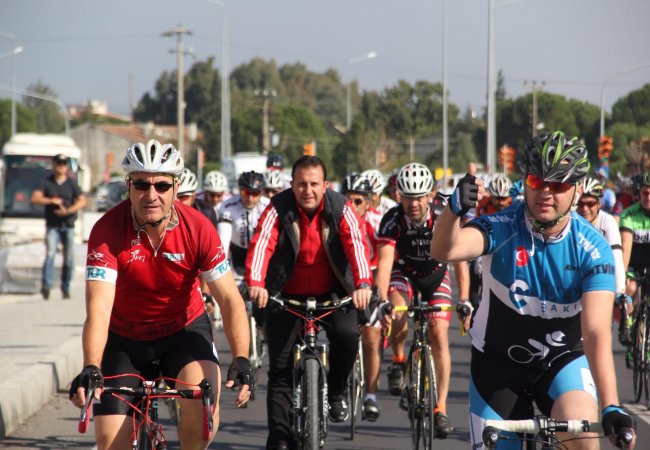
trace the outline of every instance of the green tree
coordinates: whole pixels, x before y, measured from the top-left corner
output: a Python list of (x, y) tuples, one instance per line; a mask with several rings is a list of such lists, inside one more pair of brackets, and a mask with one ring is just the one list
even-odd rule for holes
[[(11, 125), (12, 103), (10, 99), (0, 99), (0, 148), (11, 138)], [(19, 103), (16, 103), (16, 116), (17, 132), (32, 132), (36, 131), (36, 124), (34, 115), (32, 111)]]
[(65, 120), (60, 108), (56, 102), (51, 101), (58, 98), (57, 94), (51, 87), (39, 81), (27, 87), (27, 92), (34, 95), (52, 99), (53, 100), (46, 100), (32, 96), (23, 96), (23, 102), (27, 108), (31, 109), (34, 116), (35, 124), (35, 131), (41, 133), (62, 133), (65, 129)]
[(612, 121), (615, 123), (627, 123), (634, 124), (638, 126), (642, 126), (650, 124), (650, 83), (637, 90), (631, 92), (614, 103), (612, 110)]

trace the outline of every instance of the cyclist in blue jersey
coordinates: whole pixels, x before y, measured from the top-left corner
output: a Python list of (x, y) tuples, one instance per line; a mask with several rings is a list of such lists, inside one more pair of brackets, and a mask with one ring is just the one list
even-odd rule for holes
[[(571, 211), (580, 197), (581, 183), (589, 168), (586, 148), (575, 139), (569, 139), (561, 132), (532, 138), (525, 147), (519, 166), (525, 178), (524, 201), (517, 206), (479, 218), (462, 227), (460, 217), (484, 197), (483, 184), (475, 179), (473, 165), (458, 185), (435, 227), (431, 245), (432, 257), (444, 261), (466, 260), (483, 255), (483, 287), (481, 303), (473, 313), (470, 330), (472, 349), (470, 387), (470, 431), (473, 448), (479, 447), (485, 419), (522, 419), (534, 416), (534, 405), (545, 415), (561, 420), (582, 419), (597, 420), (599, 403), (605, 432), (615, 444), (615, 436), (625, 429), (634, 427), (634, 420), (619, 406), (611, 342), (611, 321), (615, 287), (614, 260), (610, 246), (598, 231)], [(597, 439), (573, 440), (571, 448), (598, 448)], [(504, 442), (498, 448), (519, 448), (520, 443), (513, 440)]]

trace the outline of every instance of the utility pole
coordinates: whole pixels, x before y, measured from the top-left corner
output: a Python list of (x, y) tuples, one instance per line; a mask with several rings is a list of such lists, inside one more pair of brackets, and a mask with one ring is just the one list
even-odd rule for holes
[[(176, 50), (170, 50), (170, 53), (177, 53), (177, 117), (178, 139), (178, 149), (185, 159), (184, 144), (185, 125), (184, 116), (185, 105), (184, 96), (184, 57), (186, 53), (183, 46), (183, 34), (192, 35), (192, 32), (188, 29), (179, 25), (178, 27), (162, 34), (162, 36), (168, 37), (172, 37), (175, 35), (177, 38), (177, 46)], [(186, 54), (192, 54), (191, 51)]]
[(261, 97), (263, 101), (262, 106), (262, 150), (264, 154), (268, 154), (271, 149), (270, 128), (269, 124), (270, 106), (270, 102), (271, 98), (276, 96), (277, 94), (275, 90), (265, 89), (255, 89), (254, 94)]
[[(537, 93), (542, 90), (546, 83), (544, 80), (540, 84), (536, 81), (532, 81), (530, 84), (532, 93), (532, 110), (531, 114), (532, 118), (532, 130), (531, 137), (537, 136), (538, 132), (538, 125), (537, 102)], [(524, 80), (524, 86), (528, 86), (528, 82)]]

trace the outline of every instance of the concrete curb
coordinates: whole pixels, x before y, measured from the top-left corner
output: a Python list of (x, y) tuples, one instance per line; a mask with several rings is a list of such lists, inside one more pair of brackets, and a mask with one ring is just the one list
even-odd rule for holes
[(18, 373), (13, 377), (0, 383), (0, 439), (4, 439), (15, 430), (24, 421), (35, 413), (59, 391), (68, 389), (68, 385), (81, 370), (83, 362), (81, 343), (81, 336), (68, 340), (50, 355), (34, 366), (27, 368), (24, 372)]

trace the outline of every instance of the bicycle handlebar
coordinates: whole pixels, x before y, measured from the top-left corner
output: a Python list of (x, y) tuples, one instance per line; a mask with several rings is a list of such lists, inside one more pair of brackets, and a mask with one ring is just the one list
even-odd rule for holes
[[(541, 432), (564, 432), (575, 434), (590, 432), (598, 433), (602, 435), (604, 431), (601, 423), (584, 420), (557, 420), (544, 417), (538, 417), (534, 419), (516, 420), (486, 420), (482, 435), (483, 444), (489, 449), (495, 449), (499, 439), (499, 435), (501, 431), (517, 433), (526, 433), (535, 435)], [(633, 433), (632, 429), (623, 429), (616, 437), (616, 443), (625, 449), (629, 448), (633, 438)]]
[(269, 296), (269, 300), (275, 303), (279, 307), (285, 309), (291, 308), (292, 309), (298, 309), (308, 311), (324, 311), (337, 309), (347, 305), (353, 301), (351, 296), (340, 298), (335, 298), (323, 300), (317, 300), (313, 297), (302, 300), (284, 298), (277, 296)]
[[(201, 400), (206, 409), (209, 413), (206, 412), (209, 432), (213, 431), (213, 421), (212, 414), (215, 403), (213, 390), (211, 382), (204, 378), (198, 385), (199, 389), (170, 389), (166, 387), (160, 387), (156, 385), (156, 381), (148, 381), (142, 380), (142, 384), (134, 387), (120, 386), (104, 386), (101, 396), (117, 394), (128, 395), (133, 395), (141, 397), (177, 398)], [(78, 433), (84, 433), (87, 431), (90, 419), (92, 408), (92, 403), (99, 379), (99, 374), (93, 374), (90, 378), (90, 383), (86, 395), (87, 396), (85, 405), (81, 409), (78, 427)]]

